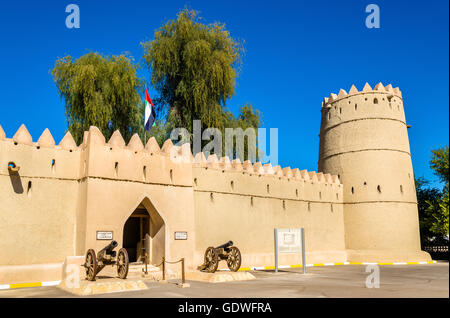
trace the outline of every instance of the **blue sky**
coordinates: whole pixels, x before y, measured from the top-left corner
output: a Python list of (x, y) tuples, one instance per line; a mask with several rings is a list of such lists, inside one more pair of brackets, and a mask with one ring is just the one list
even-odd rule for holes
[[(298, 1), (228, 0), (176, 1), (61, 0), (57, 1), (7, 1), (0, 6), (0, 31), (1, 39), (0, 62), (0, 124), (10, 138), (23, 122), (36, 141), (45, 128), (49, 128), (58, 144), (67, 129), (63, 103), (49, 73), (57, 58), (68, 54), (76, 58), (90, 51), (112, 54), (128, 52), (139, 62), (143, 53), (140, 42), (153, 39), (154, 30), (170, 19), (175, 18), (178, 11), (186, 6), (200, 11), (205, 22), (223, 21), (234, 38), (244, 40), (245, 54), (237, 83), (236, 94), (227, 105), (234, 113), (248, 101), (263, 113), (264, 128), (277, 127), (279, 131), (279, 161), (281, 165), (317, 171), (321, 100), (332, 92), (337, 93), (341, 87), (348, 91), (353, 83), (361, 90), (366, 80), (372, 87), (379, 82), (399, 86), (403, 94), (407, 121), (412, 127), (409, 132), (415, 175), (435, 179), (429, 167), (430, 149), (448, 144), (449, 122), (449, 32), (448, 2), (440, 0), (416, 1)], [(374, 2), (380, 7), (381, 26), (378, 30), (365, 28), (365, 6)], [(66, 29), (66, 6), (71, 3), (79, 5), (81, 13), (81, 29)], [(141, 73), (149, 80), (149, 71)]]

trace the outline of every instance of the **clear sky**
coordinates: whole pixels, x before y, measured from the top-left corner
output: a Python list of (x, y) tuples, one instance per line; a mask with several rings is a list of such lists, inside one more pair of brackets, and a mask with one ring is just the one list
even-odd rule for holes
[[(409, 133), (415, 175), (435, 179), (429, 167), (430, 149), (448, 144), (449, 124), (449, 31), (448, 1), (440, 0), (415, 1), (375, 0), (360, 1), (212, 0), (121, 1), (117, 0), (2, 1), (0, 8), (0, 31), (1, 39), (0, 62), (0, 124), (10, 138), (24, 122), (36, 142), (44, 128), (49, 128), (58, 144), (67, 129), (64, 104), (49, 73), (57, 58), (68, 54), (76, 58), (90, 51), (112, 54), (128, 52), (139, 62), (142, 58), (143, 52), (140, 42), (153, 39), (154, 31), (186, 6), (200, 11), (205, 22), (223, 21), (234, 38), (244, 40), (246, 50), (234, 97), (227, 105), (235, 114), (245, 102), (250, 102), (263, 113), (264, 128), (277, 127), (279, 131), (279, 163), (283, 166), (317, 171), (321, 100), (332, 92), (337, 93), (341, 87), (348, 91), (353, 83), (360, 90), (366, 81), (373, 87), (379, 82), (399, 86), (403, 94), (407, 121), (412, 127)], [(381, 24), (379, 29), (365, 28), (365, 7), (374, 2), (380, 7)], [(81, 24), (79, 29), (69, 29), (65, 27), (66, 7), (71, 2), (80, 6)], [(141, 73), (149, 81), (149, 71)]]

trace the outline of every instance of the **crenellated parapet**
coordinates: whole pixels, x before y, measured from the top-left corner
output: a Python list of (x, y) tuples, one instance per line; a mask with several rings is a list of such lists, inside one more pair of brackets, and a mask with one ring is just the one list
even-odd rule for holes
[(219, 159), (215, 154), (205, 157), (204, 153), (196, 153), (193, 164), (194, 191), (210, 193), (211, 199), (219, 195), (235, 195), (251, 197), (252, 203), (254, 198), (258, 198), (312, 202), (319, 203), (341, 203), (343, 187), (338, 177), (333, 175), (304, 170), (293, 169), (289, 167), (273, 166), (269, 163), (265, 164), (258, 162), (253, 163), (247, 160), (242, 162), (238, 159), (231, 160), (226, 156)]
[(85, 134), (82, 142), (78, 147), (69, 131), (57, 145), (49, 130), (45, 129), (36, 142), (23, 124), (12, 138), (8, 138), (0, 125), (0, 174), (9, 175), (8, 166), (11, 162), (20, 167), (20, 176), (61, 179), (80, 180), (90, 177), (123, 181), (131, 181), (145, 183), (153, 183), (171, 185), (190, 186), (192, 182), (192, 174), (191, 163), (193, 158), (188, 144), (181, 147), (173, 146), (171, 141), (167, 140), (161, 150), (153, 137), (144, 145), (136, 133), (127, 144), (118, 130), (114, 132), (108, 142), (98, 128), (92, 126)]
[[(242, 162), (238, 159), (230, 160), (227, 156), (219, 158), (215, 153), (206, 157), (203, 152), (197, 153), (195, 157), (191, 154), (190, 145), (175, 146), (170, 139), (165, 141), (161, 149), (154, 138), (149, 139), (145, 147), (137, 134), (133, 135), (127, 144), (118, 130), (107, 140), (98, 128), (93, 126), (85, 133), (81, 144), (77, 146), (69, 131), (57, 145), (47, 128), (35, 142), (23, 124), (12, 138), (8, 139), (0, 126), (0, 174), (9, 175), (8, 164), (11, 162), (20, 167), (20, 176), (28, 177), (49, 178), (78, 181), (92, 178), (125, 182), (134, 182), (165, 185), (184, 186), (211, 191), (225, 192), (229, 190), (229, 183), (233, 181), (234, 190), (241, 194), (282, 198), (316, 200), (325, 199), (326, 188), (336, 192), (328, 199), (338, 202), (341, 185), (338, 176), (272, 165), (259, 162), (253, 163), (248, 160)], [(312, 194), (305, 194), (310, 190)], [(204, 181), (211, 177), (209, 182)], [(197, 187), (200, 181), (201, 186)]]
[(14, 165), (18, 167), (17, 173), (23, 177), (55, 178), (76, 180), (80, 178), (79, 170), (80, 160), (80, 149), (76, 144), (69, 131), (57, 145), (49, 130), (45, 129), (38, 139), (34, 142), (32, 137), (25, 125), (22, 125), (11, 138), (8, 138), (0, 125), (0, 175), (9, 175), (10, 172), (8, 167)]
[(242, 162), (238, 159), (231, 160), (226, 156), (222, 157), (219, 159), (216, 154), (211, 154), (206, 158), (203, 152), (198, 152), (193, 160), (194, 167), (200, 167), (206, 169), (220, 170), (223, 172), (239, 172), (245, 175), (251, 175), (271, 177), (273, 178), (305, 181), (315, 183), (340, 184), (338, 176), (333, 176), (329, 174), (317, 173), (314, 171), (300, 170), (296, 168), (292, 169), (289, 167), (282, 168), (278, 165), (273, 167), (270, 163), (264, 165), (260, 162), (253, 163), (248, 160)]
[(367, 82), (360, 92), (353, 84), (348, 93), (342, 88), (337, 95), (332, 93), (322, 101), (322, 110), (321, 133), (329, 129), (345, 122), (369, 118), (395, 120), (401, 122), (406, 125), (401, 92), (397, 87), (393, 88), (391, 84), (384, 86), (381, 82), (372, 89)]
[(342, 99), (348, 98), (348, 97), (357, 95), (370, 94), (374, 95), (379, 94), (386, 95), (386, 97), (392, 98), (395, 96), (403, 100), (401, 90), (397, 87), (393, 88), (391, 84), (384, 86), (380, 81), (373, 89), (367, 82), (360, 92), (353, 84), (348, 93), (344, 89), (340, 89), (338, 94), (331, 93), (329, 97), (325, 97), (322, 103), (322, 107), (330, 107), (336, 102)]
[[(381, 82), (372, 89), (367, 82), (361, 92), (353, 85), (348, 93), (342, 88), (338, 95), (332, 94), (322, 102), (322, 111), (321, 121), (319, 157), (323, 160), (344, 152), (358, 151), (364, 149), (395, 150), (409, 155), (409, 143), (406, 132), (408, 126), (406, 122), (401, 91), (397, 88), (393, 88), (391, 84), (384, 86)], [(323, 169), (319, 165), (319, 170)]]

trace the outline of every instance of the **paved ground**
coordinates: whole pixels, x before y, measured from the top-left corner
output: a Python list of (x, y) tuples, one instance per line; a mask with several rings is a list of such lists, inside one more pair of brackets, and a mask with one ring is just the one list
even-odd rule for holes
[[(366, 278), (371, 273), (365, 273), (366, 266), (352, 265), (308, 268), (308, 274), (302, 275), (301, 270), (293, 269), (284, 270), (277, 273), (266, 271), (251, 272), (256, 276), (257, 280), (239, 282), (219, 283), (214, 284), (189, 281), (191, 288), (180, 288), (175, 285), (180, 280), (173, 280), (166, 284), (162, 284), (152, 281), (146, 282), (149, 289), (143, 291), (114, 293), (94, 296), (92, 297), (151, 297), (164, 298), (185, 297), (189, 298), (212, 297), (232, 298), (237, 297), (256, 297), (260, 298), (275, 297), (301, 298), (306, 297), (347, 297), (351, 298), (366, 297), (449, 297), (449, 262), (440, 262), (436, 264), (396, 266), (379, 266), (380, 272), (380, 288), (366, 288)], [(0, 297), (72, 297), (72, 295), (56, 287), (35, 287), (0, 291)]]

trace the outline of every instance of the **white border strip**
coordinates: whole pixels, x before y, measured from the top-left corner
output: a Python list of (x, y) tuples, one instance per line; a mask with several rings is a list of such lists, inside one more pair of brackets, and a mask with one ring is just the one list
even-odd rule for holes
[(8, 284), (4, 284), (0, 285), (0, 290), (10, 289), (23, 288), (40, 287), (55, 286), (60, 284), (61, 280), (56, 281), (39, 282), (31, 283), (22, 283)]
[[(409, 262), (342, 262), (328, 263), (310, 264), (306, 264), (306, 267), (314, 267), (329, 266), (352, 265), (410, 265), (419, 265), (434, 264), (438, 261), (432, 260), (433, 261)], [(266, 270), (271, 270), (275, 268), (273, 265), (271, 266), (251, 266), (239, 269), (239, 271), (245, 271)], [(298, 265), (281, 265), (278, 267), (279, 269), (292, 268), (300, 268), (303, 266), (300, 264)], [(228, 268), (218, 270), (221, 271), (229, 271)]]

